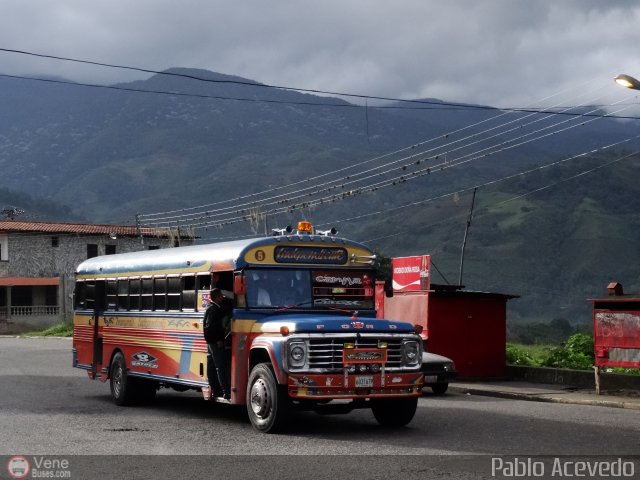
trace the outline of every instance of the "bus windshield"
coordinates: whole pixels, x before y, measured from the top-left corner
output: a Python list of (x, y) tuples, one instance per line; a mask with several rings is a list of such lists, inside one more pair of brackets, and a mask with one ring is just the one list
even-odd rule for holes
[(260, 269), (249, 269), (245, 272), (247, 299), (247, 307), (252, 308), (299, 308), (303, 309), (320, 308), (374, 309), (374, 277), (372, 271), (350, 270), (273, 269), (262, 268)]

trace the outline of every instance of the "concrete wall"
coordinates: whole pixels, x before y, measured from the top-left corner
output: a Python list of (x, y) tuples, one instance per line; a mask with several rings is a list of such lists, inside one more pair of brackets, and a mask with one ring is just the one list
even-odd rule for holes
[[(573, 387), (595, 389), (595, 376), (593, 371), (562, 369), (520, 366), (507, 366), (507, 375), (513, 379), (520, 379), (536, 383), (557, 384)], [(628, 375), (612, 373), (601, 373), (601, 390), (622, 390), (627, 389), (640, 390), (640, 375)]]
[[(145, 238), (142, 246), (139, 237), (120, 237), (113, 239), (107, 235), (92, 235), (9, 233), (6, 239), (2, 255), (9, 260), (0, 262), (0, 277), (59, 277), (58, 304), (61, 308), (60, 315), (12, 317), (8, 320), (14, 324), (22, 324), (37, 327), (52, 325), (62, 320), (71, 318), (73, 309), (74, 274), (77, 266), (87, 258), (87, 244), (97, 244), (98, 255), (106, 255), (106, 245), (115, 245), (116, 253), (123, 253), (144, 250), (152, 246), (167, 248), (173, 246), (173, 239), (165, 238)], [(34, 305), (44, 305), (44, 300), (36, 294), (34, 298)], [(192, 244), (191, 241), (183, 241), (183, 245)], [(53, 238), (58, 239), (55, 247)]]
[[(168, 239), (145, 239), (145, 246), (141, 245), (139, 238), (120, 237), (115, 240), (106, 235), (92, 236), (39, 234), (35, 235), (19, 234), (10, 234), (8, 245), (8, 271), (6, 276), (29, 277), (59, 277), (64, 275), (73, 276), (76, 268), (81, 262), (87, 259), (87, 244), (98, 244), (98, 255), (105, 255), (106, 245), (116, 245), (116, 254), (146, 249), (150, 245), (156, 245), (162, 248), (170, 246)], [(58, 247), (52, 246), (52, 240), (55, 236), (58, 240)]]

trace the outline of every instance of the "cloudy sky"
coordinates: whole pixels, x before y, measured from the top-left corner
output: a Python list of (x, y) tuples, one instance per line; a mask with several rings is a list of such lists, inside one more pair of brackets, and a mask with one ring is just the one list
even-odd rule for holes
[[(194, 67), (241, 76), (269, 84), (398, 98), (430, 98), (511, 107), (523, 106), (570, 88), (576, 79), (608, 81), (620, 72), (640, 76), (640, 1), (605, 0), (397, 0), (384, 2), (368, 0), (179, 0), (3, 0), (0, 18), (0, 48), (18, 50), (161, 70), (172, 67)], [(0, 72), (7, 74), (42, 74), (62, 76), (78, 81), (110, 83), (144, 76), (108, 69), (0, 52)]]

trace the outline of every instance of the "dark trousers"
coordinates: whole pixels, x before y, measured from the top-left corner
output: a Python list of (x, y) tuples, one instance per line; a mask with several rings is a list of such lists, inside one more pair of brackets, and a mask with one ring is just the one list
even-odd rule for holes
[(208, 366), (208, 377), (212, 390), (214, 396), (230, 395), (230, 369), (228, 368), (228, 364), (226, 350), (224, 347), (220, 347), (216, 344), (208, 344), (208, 348), (209, 356), (212, 361)]

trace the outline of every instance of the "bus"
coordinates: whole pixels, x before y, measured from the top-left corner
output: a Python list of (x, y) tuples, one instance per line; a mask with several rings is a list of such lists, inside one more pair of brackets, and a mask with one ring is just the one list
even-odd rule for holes
[[(376, 318), (375, 305), (376, 256), (364, 245), (324, 232), (315, 233), (309, 222), (300, 222), (297, 231), (284, 230), (276, 236), (109, 255), (88, 259), (77, 267), (74, 299), (73, 366), (87, 371), (89, 378), (109, 382), (112, 397), (117, 406), (150, 402), (160, 388), (201, 391), (205, 400), (245, 405), (253, 427), (262, 432), (275, 432), (284, 429), (292, 409), (303, 409), (326, 413), (346, 413), (356, 408), (370, 408), (377, 421), (383, 426), (404, 426), (414, 417), (423, 385), (420, 327), (413, 324)], [(231, 399), (211, 398), (208, 377), (207, 347), (203, 334), (203, 316), (209, 302), (209, 292), (215, 286), (232, 298), (228, 343), (231, 384)]]

